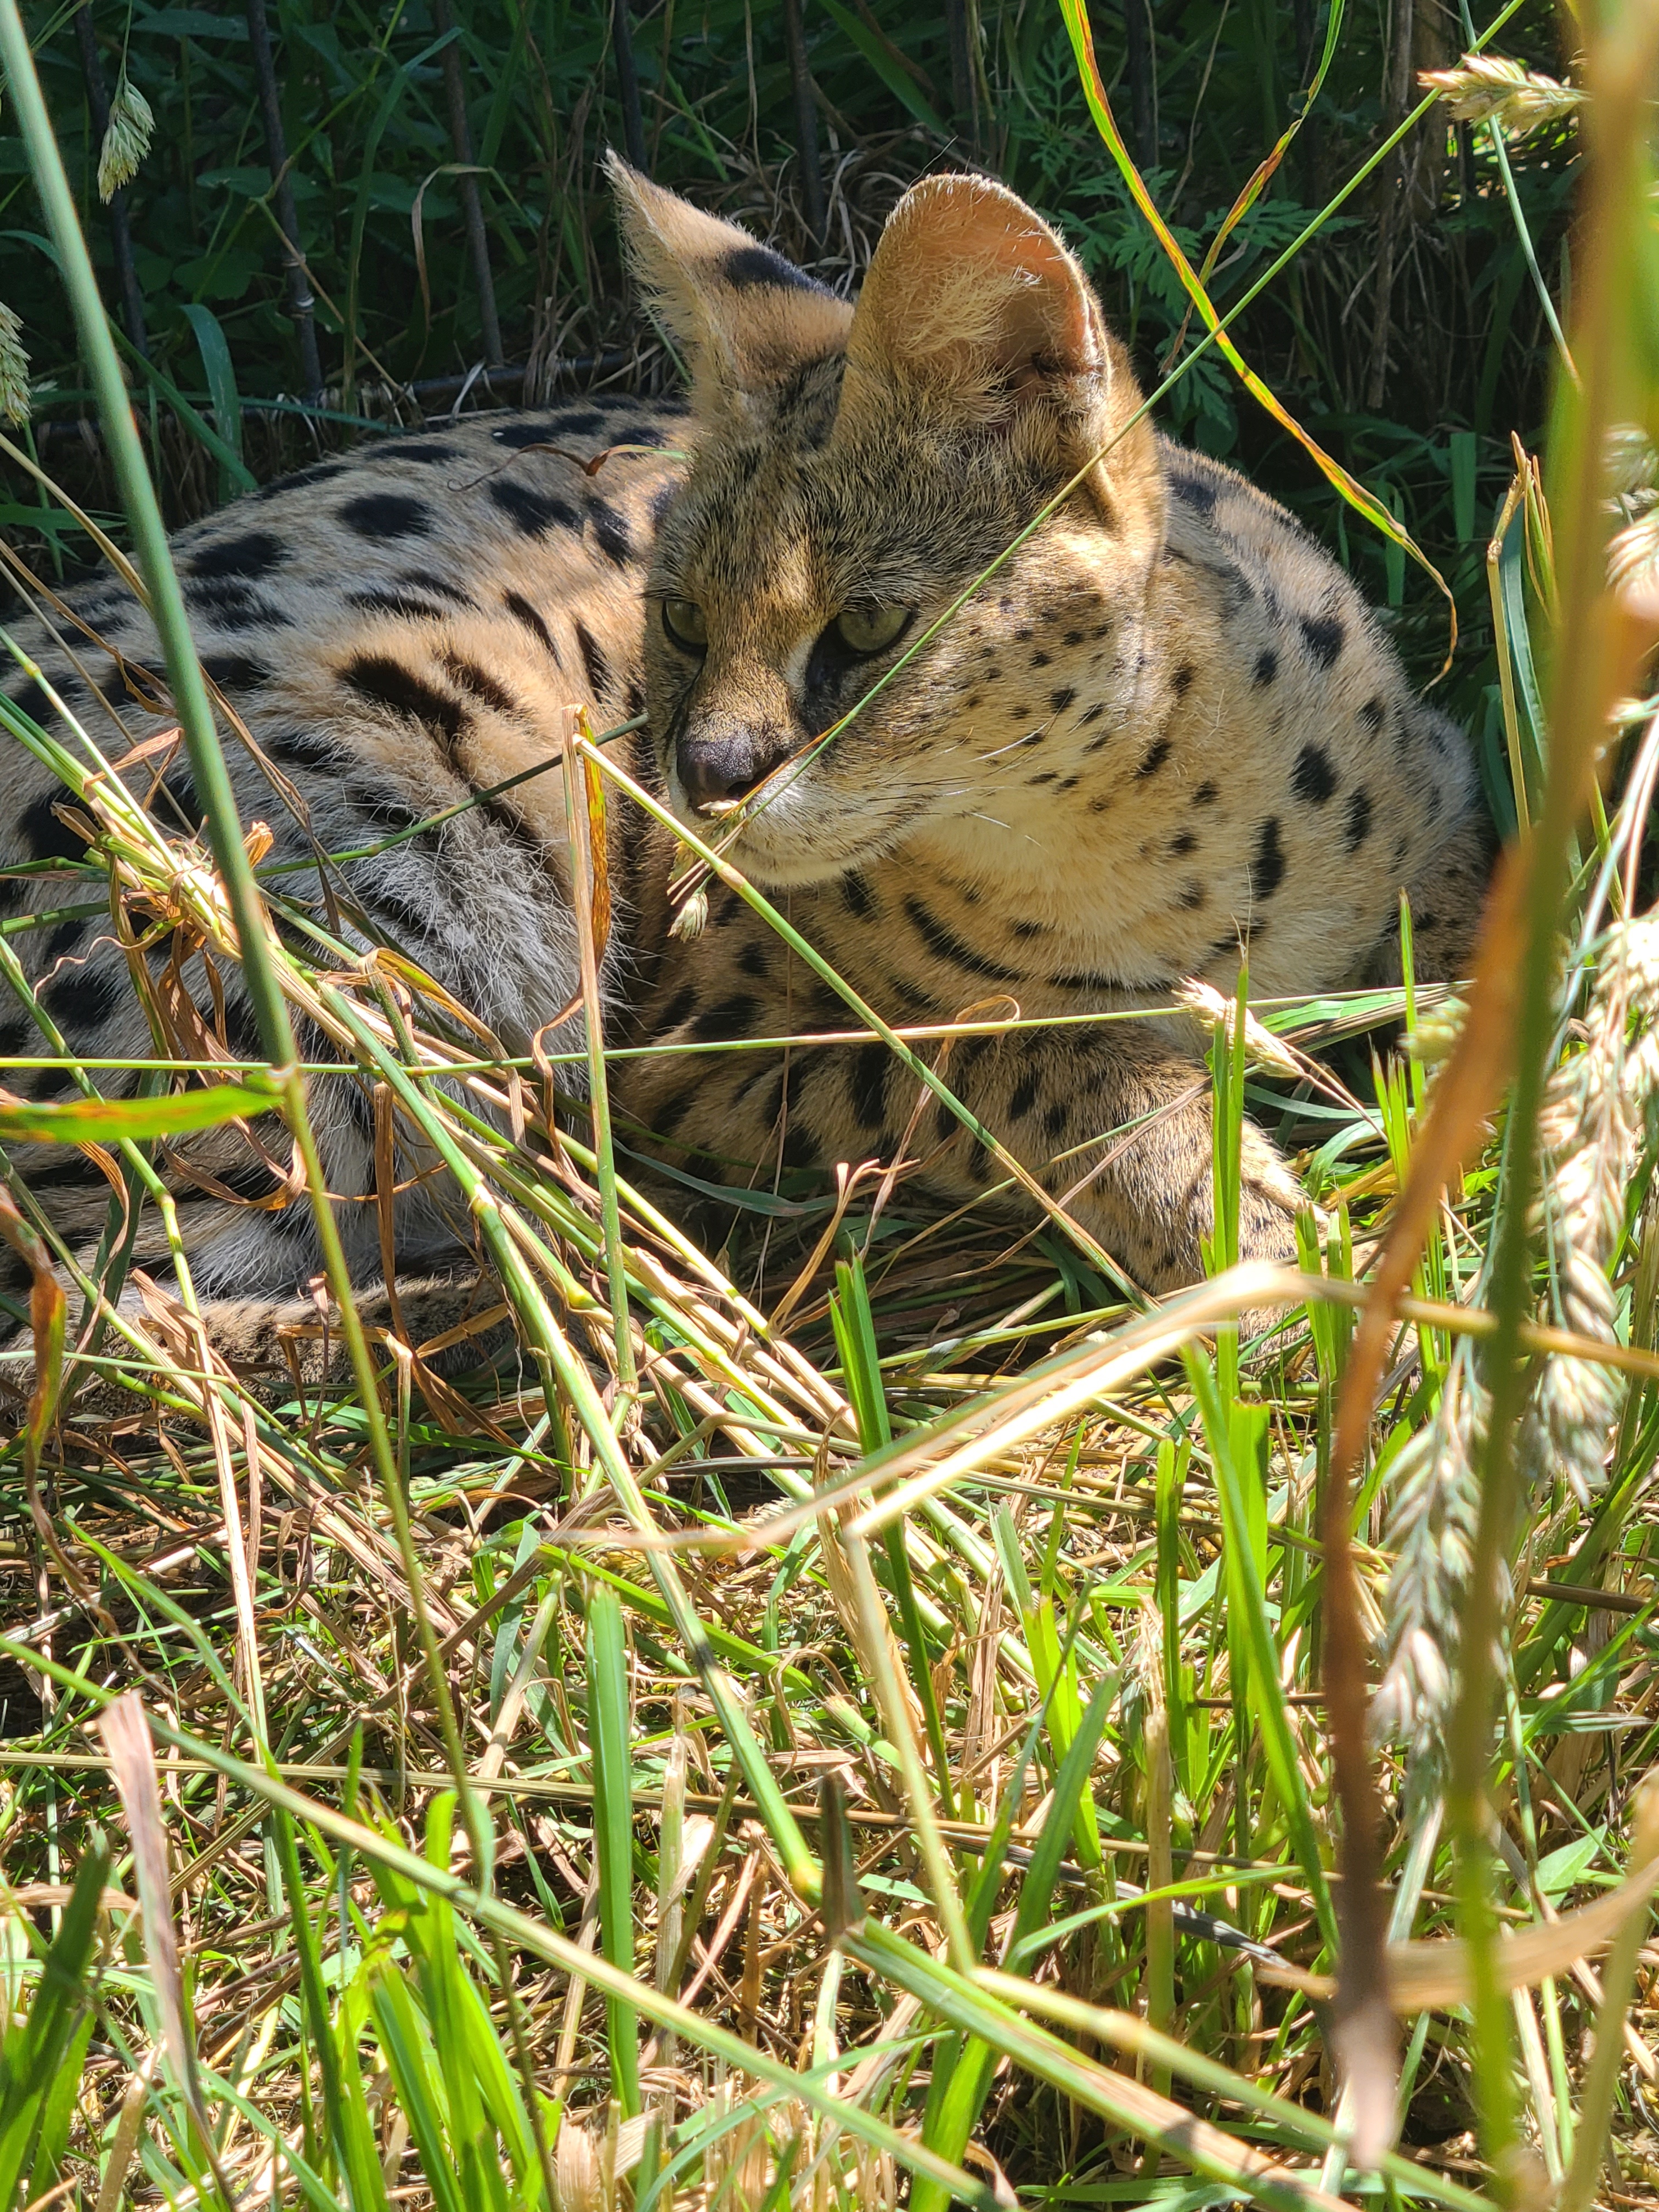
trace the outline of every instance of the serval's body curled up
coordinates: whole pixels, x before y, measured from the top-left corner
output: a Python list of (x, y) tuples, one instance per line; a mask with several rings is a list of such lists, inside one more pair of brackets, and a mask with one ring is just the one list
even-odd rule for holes
[[(331, 852), (370, 845), (556, 754), (580, 703), (601, 729), (646, 708), (633, 763), (706, 837), (766, 778), (728, 854), (890, 1022), (936, 1024), (990, 1000), (1033, 1018), (1163, 1001), (1184, 976), (1228, 982), (1246, 945), (1254, 989), (1303, 994), (1386, 969), (1401, 887), (1411, 892), (1420, 968), (1451, 973), (1465, 952), (1483, 870), (1483, 831), (1459, 734), (1409, 693), (1396, 659), (1341, 571), (1277, 507), (1228, 471), (1132, 422), (1140, 394), (1079, 270), (1052, 233), (1012, 195), (976, 178), (935, 178), (911, 190), (892, 216), (854, 308), (746, 237), (617, 167), (616, 184), (635, 270), (692, 373), (690, 405), (610, 400), (447, 427), (314, 469), (181, 535), (177, 549), (209, 666), (310, 811), (312, 836)], [(952, 1088), (1049, 1190), (1150, 1290), (1192, 1279), (1210, 1215), (1208, 1096), (1187, 1033), (1137, 1021), (962, 1041), (948, 1061)], [(367, 931), (401, 945), (516, 1050), (572, 997), (576, 977), (557, 770), (341, 872)], [(744, 1180), (789, 1165), (893, 1157), (915, 1105), (915, 1082), (878, 1044), (774, 1054), (653, 1055), (617, 1065), (618, 1106), (700, 1176)], [(620, 1026), (662, 1044), (847, 1028), (847, 1009), (719, 885), (700, 937), (667, 934), (670, 840), (613, 809), (626, 912), (605, 976)], [(275, 1178), (230, 1132), (198, 1141), (181, 1182), (198, 1290), (215, 1299), (281, 1300), (317, 1263), (307, 1207), (226, 1204), (271, 1194)], [(93, 925), (68, 921), (22, 939), (48, 1013), (86, 1054), (143, 1051), (147, 1036), (119, 953)], [(118, 668), (61, 623), (27, 641), (89, 726), (94, 683), (137, 738), (161, 726), (124, 694)], [(4, 811), (16, 860), (80, 854), (43, 774), (16, 748), (4, 756)], [(1248, 1254), (1289, 1253), (1298, 1188), (1265, 1139), (1249, 1131), (1242, 1237)], [(330, 1186), (345, 1199), (373, 1188), (373, 1117), (352, 1083), (318, 1085)], [(460, 1256), (446, 1203), (428, 1182), (399, 1202), (399, 1267), (433, 1270)], [(988, 1156), (932, 1109), (918, 1140), (932, 1186), (968, 1199), (991, 1179)], [(107, 1199), (102, 1178), (58, 1157), (50, 1204), (70, 1241), (95, 1237)], [(112, 585), (79, 601), (103, 641), (154, 667), (154, 640), (134, 604)], [(243, 812), (279, 824), (278, 856), (315, 851), (242, 747), (231, 748)], [(1012, 544), (1016, 549), (826, 747), (791, 761), (860, 700)], [(374, 1206), (345, 1202), (340, 1218), (365, 1279), (380, 1267)], [(0, 884), (12, 908), (65, 903), (61, 878)], [(0, 1026), (4, 1054), (42, 1048), (21, 1013)], [(244, 1052), (252, 1030), (232, 981), (224, 1034)], [(576, 462), (615, 445), (663, 450), (617, 455), (591, 477)], [(173, 773), (173, 819), (193, 829), (193, 798)]]

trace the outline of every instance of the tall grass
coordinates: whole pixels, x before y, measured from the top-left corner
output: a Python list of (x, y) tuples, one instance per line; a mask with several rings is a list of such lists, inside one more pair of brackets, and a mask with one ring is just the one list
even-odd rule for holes
[[(82, 1273), (14, 1171), (0, 1231), (31, 1261), (38, 1361), (13, 1352), (17, 1434), (1, 1458), (0, 2202), (446, 2209), (1594, 2200), (1609, 2146), (1644, 2154), (1659, 966), (1639, 910), (1659, 702), (1643, 695), (1655, 629), (1651, 441), (1659, 430), (1646, 106), (1659, 39), (1651, 1), (1585, 27), (1583, 103), (1547, 145), (1412, 127), (1408, 64), (1332, 13), (1325, 97), (1389, 59), (1374, 115), (1316, 109), (1286, 138), (1288, 92), (1311, 54), (1311, 24), (1167, 9), (1080, 87), (1063, 25), (967, 9), (952, 95), (986, 152), (1069, 218), (1120, 289), (1144, 349), (1173, 342), (1194, 287), (1278, 404), (1351, 472), (1355, 566), (1400, 605), (1408, 533), (1444, 568), (1466, 618), (1455, 682), (1489, 714), (1485, 756), (1504, 819), (1522, 824), (1467, 1000), (1401, 992), (1219, 1010), (1213, 1280), (1152, 1316), (1050, 1217), (1030, 1236), (822, 1190), (759, 1193), (717, 1257), (663, 1217), (599, 1106), (582, 1133), (554, 1132), (544, 1073), (459, 1048), (424, 1001), (394, 1021), (262, 923), (135, 433), (184, 502), (235, 483), (293, 379), (270, 225), (223, 23), (135, 6), (127, 53), (163, 136), (132, 186), (131, 237), (208, 238), (188, 277), (137, 264), (155, 311), (146, 368), (100, 310), (15, 0), (0, 0), (9, 112), (49, 231), (8, 245), (38, 270), (43, 234), (73, 315), (209, 813), (217, 882), (102, 774), (96, 732), (6, 722), (103, 833), (99, 857), (64, 867), (65, 902), (163, 898), (259, 982), (268, 1066), (163, 1070), (158, 1096), (0, 1103), (0, 1141), (99, 1142), (136, 1200), (164, 1187), (158, 1136), (274, 1106), (306, 1146), (305, 1090), (291, 1066), (295, 1009), (382, 1087), (398, 1127), (419, 1136), (473, 1218), (523, 1356), (434, 1375), (394, 1337), (365, 1335), (337, 1269), (350, 1378), (252, 1396), (208, 1358), (188, 1303), (114, 1308), (113, 1279)], [(434, 93), (448, 34), (413, 15), (354, 25), (279, 9), (293, 194), (339, 387), (286, 419), (314, 427), (369, 404), (364, 386), (467, 356), (477, 231), (459, 220)], [(608, 31), (600, 16), (461, 25), (503, 327), (597, 350), (616, 331), (583, 195)], [(1356, 179), (1383, 179), (1373, 331), (1407, 327), (1401, 300), (1486, 225), (1485, 348), (1468, 422), (1442, 442), (1363, 411), (1337, 358)], [(762, 119), (786, 112), (779, 28), (712, 1), (631, 25), (653, 161), (671, 179), (701, 162), (735, 198), (780, 190)], [(855, 115), (941, 126), (946, 26), (831, 7), (804, 18), (829, 133), (830, 204), (854, 250), (887, 185), (841, 136)], [(1238, 1130), (1248, 1110), (1306, 1168), (1301, 1270), (1237, 1267)], [(1541, 296), (1566, 158), (1583, 174), (1572, 295), (1544, 470), (1495, 434), (1537, 443)], [(1169, 398), (1178, 421), (1273, 466), (1218, 348), (1183, 345)], [(848, 1004), (958, 1112), (930, 1040), (884, 1029), (805, 945)], [(48, 479), (12, 514), (50, 554), (72, 541)], [(573, 750), (573, 836), (616, 772), (593, 744)], [(419, 329), (396, 302), (404, 217), (418, 216)], [(1455, 155), (1462, 195), (1437, 228), (1412, 212)], [(31, 306), (30, 336), (69, 374), (70, 322)], [(36, 42), (49, 94), (70, 46), (54, 22)], [(602, 885), (579, 912), (586, 967), (604, 928)], [(1287, 1326), (1241, 1346), (1237, 1317), (1277, 1307)], [(0, 936), (0, 967), (64, 1052)]]

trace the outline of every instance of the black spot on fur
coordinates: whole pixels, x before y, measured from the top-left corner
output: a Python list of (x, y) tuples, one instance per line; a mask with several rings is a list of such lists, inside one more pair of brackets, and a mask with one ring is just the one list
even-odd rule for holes
[(693, 1036), (701, 1042), (732, 1041), (742, 1038), (751, 1029), (759, 1009), (759, 1001), (750, 994), (742, 993), (731, 995), (697, 1014), (690, 1024)]
[(42, 684), (38, 680), (31, 678), (16, 691), (9, 695), (16, 707), (36, 723), (45, 726), (52, 711)]
[(40, 993), (41, 1003), (67, 1038), (83, 1036), (100, 1028), (120, 1000), (125, 976), (112, 968), (72, 969), (59, 975)]
[(520, 711), (520, 703), (504, 686), (476, 662), (457, 653), (447, 652), (441, 656), (442, 666), (459, 688), (480, 702), (502, 714), (514, 714)]
[(509, 591), (504, 594), (504, 605), (519, 623), (535, 637), (550, 656), (556, 667), (562, 669), (562, 664), (555, 639), (546, 622), (529, 599), (517, 591)]
[(721, 258), (718, 271), (726, 283), (738, 290), (761, 287), (813, 292), (823, 292), (823, 287), (776, 252), (758, 244), (732, 250)]
[(1332, 617), (1311, 617), (1304, 616), (1299, 619), (1299, 626), (1310, 656), (1320, 668), (1328, 669), (1334, 665), (1346, 641), (1346, 630), (1340, 620)]
[(1190, 664), (1183, 663), (1176, 669), (1171, 678), (1171, 687), (1176, 698), (1183, 698), (1194, 681), (1195, 672)]
[(392, 580), (399, 586), (416, 590), (459, 607), (471, 610), (478, 604), (469, 591), (434, 574), (412, 570), (401, 573)]
[(1365, 840), (1370, 831), (1371, 817), (1371, 802), (1369, 793), (1363, 788), (1354, 792), (1348, 803), (1345, 842), (1348, 852), (1354, 853)]
[(289, 544), (272, 532), (253, 531), (222, 539), (208, 541), (193, 556), (189, 565), (191, 577), (248, 581), (264, 577), (283, 566), (289, 557)]
[(1268, 817), (1260, 827), (1251, 873), (1252, 894), (1256, 900), (1264, 901), (1273, 896), (1282, 883), (1287, 865), (1280, 838), (1280, 825), (1278, 817)]
[(262, 749), (279, 765), (325, 769), (336, 764), (340, 756), (336, 742), (310, 731), (290, 730), (261, 737)]
[(44, 949), (43, 960), (49, 963), (77, 949), (84, 939), (89, 924), (84, 918), (61, 922), (50, 933)]
[(1358, 711), (1358, 718), (1368, 732), (1374, 735), (1380, 730), (1385, 716), (1384, 702), (1379, 697), (1373, 697), (1364, 703)]
[(1049, 703), (1052, 710), (1056, 714), (1062, 713), (1072, 705), (1076, 696), (1075, 687), (1065, 686), (1056, 689), (1050, 696)]
[(1032, 1110), (1041, 1093), (1041, 1076), (1033, 1070), (1024, 1077), (1010, 1097), (1008, 1109), (1009, 1117), (1016, 1121), (1024, 1120)]
[(996, 981), (1012, 981), (1024, 980), (1018, 972), (996, 963), (963, 941), (933, 915), (921, 899), (912, 895), (904, 899), (904, 910), (928, 948), (937, 957), (946, 959), (969, 971)]
[(579, 530), (580, 516), (569, 501), (556, 495), (540, 491), (507, 475), (490, 480), (486, 493), (493, 506), (524, 535), (542, 538), (559, 529)]
[(1046, 1111), (1043, 1117), (1044, 1135), (1051, 1141), (1058, 1139), (1066, 1128), (1069, 1118), (1070, 1108), (1064, 1100), (1056, 1100)]
[(1050, 933), (1048, 925), (1031, 919), (1020, 919), (1012, 923), (1012, 933), (1018, 939), (1029, 939)]
[(663, 1139), (671, 1138), (691, 1108), (694, 1101), (694, 1091), (687, 1090), (662, 1101), (654, 1108), (653, 1115), (653, 1133)]
[(205, 674), (233, 699), (262, 686), (270, 680), (272, 671), (269, 664), (249, 655), (234, 653), (207, 653), (201, 655), (201, 665)]
[(457, 743), (466, 726), (466, 712), (459, 702), (430, 685), (390, 657), (360, 653), (346, 663), (341, 672), (343, 684), (361, 698), (416, 720), (434, 733), (447, 751)]
[(445, 442), (430, 440), (397, 440), (393, 439), (368, 449), (363, 458), (372, 463), (386, 460), (404, 461), (426, 465), (448, 460), (453, 457), (455, 448)]
[(343, 504), (338, 517), (353, 532), (373, 541), (429, 535), (433, 527), (433, 513), (426, 502), (407, 493), (387, 491), (363, 493)]
[(1198, 878), (1189, 878), (1185, 882), (1178, 896), (1178, 905), (1186, 911), (1191, 912), (1200, 910), (1206, 902), (1207, 894), (1202, 883)]
[(848, 872), (839, 878), (838, 889), (842, 903), (855, 918), (866, 921), (872, 917), (876, 910), (876, 903), (866, 878), (855, 872)]
[(53, 800), (69, 798), (67, 792), (54, 785), (53, 790), (33, 801), (21, 815), (18, 824), (31, 858), (39, 861), (58, 860), (75, 861), (83, 859), (88, 848), (85, 842), (52, 811)]
[(347, 593), (346, 604), (355, 610), (407, 621), (447, 619), (450, 611), (434, 598), (411, 588), (381, 587)]
[(654, 1027), (659, 1034), (665, 1035), (678, 1028), (690, 1014), (696, 1003), (698, 994), (695, 985), (686, 984), (681, 988), (665, 1008)]
[(744, 945), (738, 956), (738, 965), (741, 972), (754, 979), (763, 979), (769, 974), (769, 965), (766, 945), (755, 939)]
[(1189, 828), (1178, 832), (1171, 840), (1168, 849), (1171, 857), (1184, 857), (1191, 854), (1196, 848), (1198, 842), (1197, 835)]
[(1218, 786), (1212, 780), (1206, 780), (1191, 793), (1194, 805), (1205, 805), (1213, 804), (1218, 797)]
[(1098, 720), (1105, 710), (1103, 702), (1097, 702), (1084, 712), (1079, 718), (1080, 724), (1084, 726), (1091, 725)]
[(1144, 780), (1157, 773), (1167, 762), (1172, 750), (1171, 740), (1161, 736), (1149, 748), (1134, 770), (1136, 780)]
[(1310, 804), (1322, 804), (1328, 800), (1337, 787), (1337, 779), (1328, 754), (1322, 745), (1310, 743), (1303, 748), (1294, 766), (1291, 781), (1293, 793), (1298, 799)]
[(597, 698), (611, 690), (613, 683), (612, 672), (599, 643), (585, 623), (576, 619), (574, 628), (589, 685)]
[(615, 564), (623, 567), (631, 564), (636, 556), (626, 520), (614, 508), (602, 500), (593, 499), (589, 501), (587, 512), (596, 543), (603, 554)]
[(850, 1081), (851, 1103), (860, 1127), (873, 1130), (882, 1126), (885, 1117), (886, 1088), (890, 1057), (886, 1043), (878, 1042), (860, 1048), (854, 1056)]
[(1258, 656), (1254, 665), (1253, 680), (1257, 686), (1269, 685), (1276, 679), (1278, 670), (1278, 655), (1272, 648), (1266, 648)]

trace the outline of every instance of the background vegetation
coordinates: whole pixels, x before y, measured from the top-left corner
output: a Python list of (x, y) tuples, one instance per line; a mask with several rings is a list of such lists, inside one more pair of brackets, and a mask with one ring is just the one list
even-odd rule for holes
[[(1288, 413), (1395, 516), (1446, 577), (1462, 641), (1441, 691), (1480, 745), (1499, 819), (1536, 824), (1466, 1024), (1428, 993), (1262, 1009), (1266, 1027), (1218, 1020), (1218, 1276), (1155, 1327), (1127, 1314), (1064, 1241), (817, 1189), (758, 1196), (716, 1258), (629, 1189), (604, 1129), (554, 1142), (536, 1073), (459, 1032), (431, 1002), (391, 1025), (280, 946), (267, 998), (318, 1020), (476, 1206), (522, 1351), (448, 1378), (362, 1343), (356, 1379), (257, 1397), (205, 1372), (187, 1304), (112, 1319), (70, 1268), (62, 1370), (13, 1350), (16, 1431), (0, 1460), (0, 2202), (1310, 2206), (1651, 2195), (1645, 1895), (1658, 1847), (1632, 1808), (1651, 1752), (1658, 975), (1650, 925), (1634, 919), (1657, 757), (1638, 648), (1650, 638), (1654, 359), (1640, 98), (1650, 9), (1559, 27), (1536, 0), (1511, 10), (1495, 50), (1558, 74), (1582, 42), (1604, 118), (1602, 193), (1567, 240), (1588, 125), (1547, 94), (1505, 142), (1441, 106), (1380, 154), (1439, 70), (1487, 29), (1425, 1), (1135, 0), (1092, 26), (1127, 153), (1223, 312), (1303, 240), (1232, 334)], [(668, 366), (632, 319), (593, 164), (607, 142), (850, 286), (902, 183), (939, 160), (980, 160), (1058, 219), (1088, 261), (1150, 385), (1197, 342), (1169, 244), (1147, 227), (1092, 119), (1061, 15), (1046, 1), (33, 10), (34, 58), (116, 329), (88, 314), (13, 27), (0, 141), (0, 299), (21, 319), (29, 419), (12, 431), (6, 534), (45, 578), (88, 566), (64, 493), (148, 546), (143, 505), (117, 500), (118, 358), (169, 520), (418, 414)], [(1285, 498), (1389, 611), (1425, 680), (1445, 652), (1445, 604), (1212, 351), (1162, 410)], [(1199, 1332), (1270, 1293), (1225, 1276), (1245, 1103), (1297, 1152), (1328, 1222), (1271, 1357)], [(0, 1135), (95, 1136), (133, 1203), (157, 1203), (163, 1113), (252, 1110), (272, 1097), (258, 1066), (178, 1066), (148, 1118), (85, 1068), (76, 1111), (0, 1105)], [(165, 898), (228, 951), (163, 830), (90, 783), (78, 736), (4, 713), (105, 834), (65, 898)], [(1376, 1809), (1394, 1939), (1462, 1934), (1473, 1948), (1461, 1982), (1442, 1951), (1401, 2000), (1397, 2100), (1355, 1852)], [(1600, 1973), (1562, 1914), (1632, 1897)], [(41, 1264), (50, 1210), (10, 1173), (8, 1239)], [(1352, 1719), (1371, 1655), (1384, 1747), (1368, 1784)], [(1354, 1335), (1349, 1279), (1379, 1245), (1386, 1285)], [(1607, 710), (1623, 699), (1604, 803), (1583, 818)], [(1224, 228), (1257, 165), (1300, 123), (1268, 182)], [(0, 967), (42, 1024), (41, 1053), (68, 1065), (6, 952)]]

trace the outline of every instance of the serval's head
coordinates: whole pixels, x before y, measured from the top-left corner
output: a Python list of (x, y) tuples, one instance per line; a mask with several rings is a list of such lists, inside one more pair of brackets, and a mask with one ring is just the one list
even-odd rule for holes
[[(647, 694), (653, 741), (674, 808), (706, 835), (753, 793), (732, 859), (760, 883), (780, 885), (825, 880), (950, 823), (994, 817), (1011, 753), (1085, 690), (1109, 706), (1134, 680), (1129, 635), (1164, 536), (1164, 495), (1154, 440), (1128, 363), (1078, 264), (1052, 230), (1012, 192), (978, 176), (938, 176), (910, 188), (890, 217), (855, 306), (844, 301), (743, 232), (648, 183), (613, 157), (611, 170), (634, 269), (690, 377), (695, 424), (692, 467), (661, 528), (648, 588)], [(954, 615), (951, 605), (1016, 544), (1017, 549)]]

